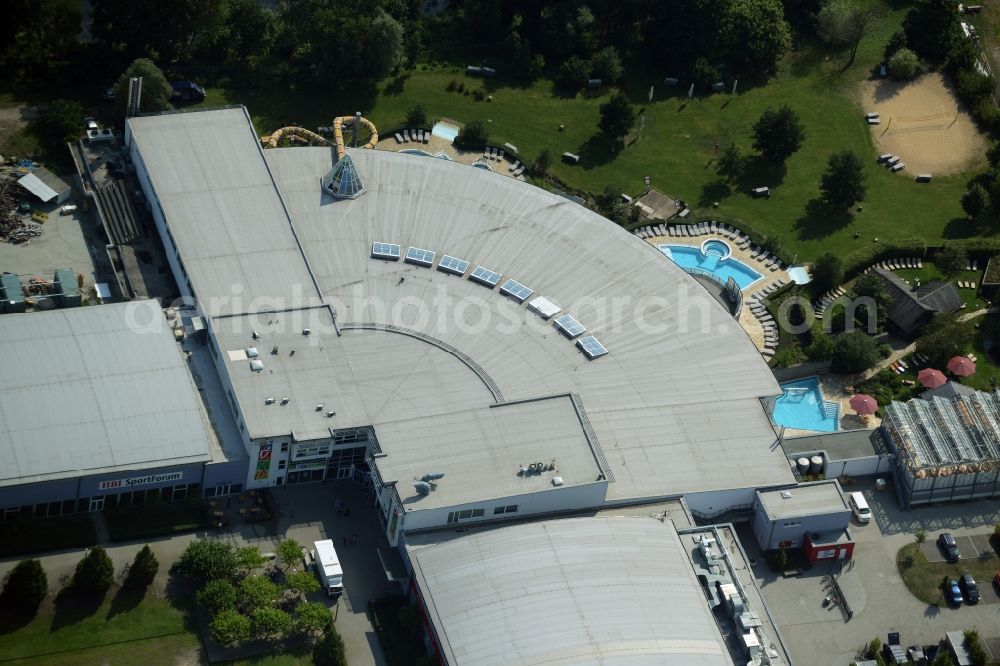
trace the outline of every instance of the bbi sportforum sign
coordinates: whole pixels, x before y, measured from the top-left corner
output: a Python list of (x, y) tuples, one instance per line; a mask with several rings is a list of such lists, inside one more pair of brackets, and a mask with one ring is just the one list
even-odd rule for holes
[(178, 480), (183, 478), (183, 472), (172, 472), (170, 473), (158, 474), (114, 480), (108, 480), (100, 482), (98, 488), (102, 490), (122, 488), (128, 488), (153, 484)]

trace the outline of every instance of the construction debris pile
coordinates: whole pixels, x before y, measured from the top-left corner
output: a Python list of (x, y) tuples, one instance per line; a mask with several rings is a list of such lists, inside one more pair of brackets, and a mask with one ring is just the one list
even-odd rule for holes
[(23, 175), (23, 167), (3, 165), (0, 168), (0, 241), (15, 244), (21, 244), (41, 235), (41, 226), (27, 214), (30, 210), (24, 211), (19, 208), (20, 203), (18, 198), (19, 188), (16, 179)]

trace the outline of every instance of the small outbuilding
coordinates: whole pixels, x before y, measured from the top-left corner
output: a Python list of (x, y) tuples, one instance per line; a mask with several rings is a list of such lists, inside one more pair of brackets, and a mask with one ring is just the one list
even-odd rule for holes
[(787, 549), (803, 548), (811, 561), (822, 559), (846, 559), (853, 553), (853, 541), (847, 529), (850, 522), (851, 511), (836, 480), (799, 485), (794, 487), (756, 492), (753, 507), (753, 532), (762, 550), (768, 551), (783, 547)]
[(54, 202), (61, 205), (71, 197), (71, 186), (56, 175), (42, 166), (18, 179), (19, 185), (44, 203)]
[(890, 271), (875, 267), (874, 272), (884, 279), (887, 284), (892, 301), (889, 307), (888, 318), (889, 328), (902, 337), (908, 339), (916, 337), (922, 327), (932, 319), (936, 314), (944, 312), (953, 312), (961, 308), (963, 303), (954, 283), (945, 281), (933, 281), (914, 288)]

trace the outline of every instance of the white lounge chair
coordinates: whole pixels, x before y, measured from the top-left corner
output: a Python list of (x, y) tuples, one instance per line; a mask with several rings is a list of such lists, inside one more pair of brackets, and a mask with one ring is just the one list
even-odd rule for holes
[(409, 142), (411, 141), (410, 134), (408, 129), (404, 130), (403, 129), (404, 142)]
[(403, 143), (403, 139), (400, 133), (396, 132), (398, 133), (395, 133), (394, 137), (397, 142), (397, 144), (399, 144)]

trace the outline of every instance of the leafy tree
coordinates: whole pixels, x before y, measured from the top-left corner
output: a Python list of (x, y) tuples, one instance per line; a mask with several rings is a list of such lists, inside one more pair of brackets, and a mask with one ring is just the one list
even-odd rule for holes
[(837, 46), (846, 46), (850, 48), (848, 67), (854, 62), (859, 44), (871, 25), (874, 13), (870, 6), (850, 0), (830, 0), (824, 4), (817, 17), (817, 30), (821, 38), (828, 43)]
[[(872, 299), (875, 303), (876, 319), (880, 328), (884, 324), (888, 315), (888, 311), (892, 298), (885, 280), (875, 273), (871, 272), (860, 276), (856, 281), (852, 290), (855, 297)], [(868, 306), (863, 306), (865, 314)]]
[(928, 366), (944, 368), (948, 360), (954, 356), (964, 354), (966, 350), (972, 341), (973, 330), (967, 322), (963, 322), (954, 313), (942, 313), (935, 316), (924, 328), (916, 344), (916, 351), (927, 358)]
[(822, 177), (820, 187), (824, 201), (832, 206), (843, 208), (849, 207), (864, 199), (866, 191), (866, 176), (864, 167), (861, 161), (853, 151), (843, 150), (830, 156), (827, 170)]
[(987, 158), (991, 168), (996, 169), (1000, 166), (1000, 142), (993, 142), (987, 150)]
[(753, 76), (774, 71), (778, 61), (792, 46), (791, 29), (784, 17), (783, 5), (779, 0), (736, 0), (723, 3), (710, 3), (710, 11), (714, 13), (716, 22), (714, 49), (721, 54), (730, 72), (735, 75), (745, 74)]
[(979, 632), (973, 629), (964, 630), (965, 645), (969, 653), (974, 666), (985, 666), (988, 662), (988, 656), (980, 641)]
[(409, 127), (413, 127), (417, 128), (424, 127), (427, 123), (427, 115), (425, 107), (421, 104), (418, 103), (410, 108), (407, 112), (406, 117), (406, 125)]
[(138, 3), (127, 0), (94, 0), (92, 4), (93, 11), (92, 33), (96, 41), (131, 58), (146, 56), (169, 61), (213, 54), (227, 35), (227, 23), (229, 19), (230, 0), (177, 0), (167, 3)]
[(330, 609), (321, 603), (302, 602), (296, 608), (295, 630), (302, 633), (309, 634), (325, 631), (332, 624)]
[(249, 610), (271, 606), (275, 604), (281, 596), (281, 591), (279, 587), (268, 579), (262, 576), (251, 576), (244, 579), (240, 584), (240, 601), (243, 608)]
[(598, 127), (610, 138), (619, 140), (628, 133), (635, 121), (635, 113), (626, 96), (619, 92), (612, 96), (610, 100), (600, 107), (601, 118)]
[(805, 132), (801, 120), (796, 112), (786, 105), (781, 105), (777, 110), (771, 109), (766, 110), (754, 126), (754, 142), (753, 147), (761, 153), (764, 157), (773, 162), (782, 163), (800, 148), (805, 138)]
[(374, 78), (381, 78), (390, 73), (401, 61), (403, 53), (403, 30), (401, 25), (386, 12), (380, 10), (372, 21), (367, 36), (365, 58), (370, 68), (368, 74)]
[(810, 273), (812, 280), (812, 287), (816, 295), (819, 296), (841, 283), (843, 278), (843, 272), (841, 260), (837, 255), (830, 253), (823, 253), (810, 267)]
[(890, 76), (894, 79), (902, 81), (908, 81), (917, 77), (923, 70), (923, 66), (917, 54), (907, 48), (899, 48), (888, 60), (887, 66)]
[(314, 646), (312, 655), (315, 666), (347, 666), (348, 663), (343, 640), (332, 624)]
[(722, 78), (722, 74), (719, 68), (705, 57), (699, 57), (694, 62), (691, 69), (691, 77), (697, 86), (707, 88), (718, 81)]
[(287, 538), (279, 543), (277, 551), (279, 557), (283, 563), (286, 571), (293, 565), (301, 561), (302, 557), (302, 545), (294, 539)]
[(832, 356), (834, 347), (832, 337), (818, 327), (812, 330), (810, 344), (806, 347), (805, 352), (810, 361), (824, 361), (829, 360)]
[(157, 559), (147, 543), (138, 553), (137, 553), (130, 568), (125, 583), (125, 587), (146, 587), (152, 583), (159, 569), (159, 564)]
[(254, 70), (260, 60), (267, 57), (273, 49), (278, 30), (278, 18), (274, 10), (264, 6), (256, 0), (229, 0), (229, 18), (226, 35), (224, 41), (227, 63), (237, 71), (241, 65)]
[(888, 61), (894, 53), (896, 53), (899, 49), (908, 47), (905, 33), (901, 31), (898, 31), (891, 36), (887, 43), (883, 53), (883, 60)]
[(950, 654), (947, 650), (940, 650), (932, 663), (932, 666), (955, 666), (952, 658)]
[(261, 567), (265, 564), (266, 560), (260, 553), (258, 548), (254, 546), (248, 546), (237, 549), (235, 553), (237, 564), (237, 569), (242, 576), (248, 575), (253, 570)]
[(462, 149), (473, 150), (483, 150), (489, 141), (489, 132), (486, 126), (482, 121), (477, 119), (470, 122), (463, 126), (459, 131), (453, 144)]
[(115, 571), (113, 562), (101, 546), (94, 546), (88, 552), (77, 564), (72, 581), (73, 588), (84, 594), (103, 595), (113, 583)]
[(143, 77), (140, 104), (140, 110), (144, 112), (156, 112), (171, 109), (170, 101), (172, 94), (172, 88), (161, 70), (157, 67), (153, 61), (145, 58), (139, 58), (132, 63), (119, 78), (114, 87), (118, 111), (123, 114), (127, 105), (129, 79), (135, 77)]
[(208, 582), (197, 594), (198, 601), (214, 616), (225, 610), (236, 610), (238, 598), (236, 589), (229, 580), (217, 579)]
[(877, 343), (873, 338), (859, 331), (851, 331), (839, 335), (835, 338), (833, 354), (831, 358), (831, 370), (836, 373), (847, 374), (865, 371), (875, 366), (880, 361), (880, 356)]
[(44, 108), (41, 114), (41, 125), (49, 135), (61, 142), (72, 142), (82, 137), (85, 129), (84, 122), (85, 113), (81, 104), (75, 100), (55, 99)]
[(251, 620), (233, 610), (223, 610), (214, 617), (209, 629), (214, 639), (223, 646), (229, 646), (244, 642), (251, 639)]
[(604, 84), (615, 83), (621, 79), (624, 73), (624, 69), (621, 58), (614, 47), (609, 46), (596, 52), (591, 58), (590, 62), (593, 77), (601, 79)]
[(305, 595), (319, 589), (320, 585), (316, 577), (310, 571), (300, 571), (288, 575), (287, 580), (287, 588), (299, 595)]
[(269, 607), (263, 607), (254, 609), (250, 615), (252, 634), (258, 638), (270, 638), (290, 633), (293, 627), (293, 621), (289, 614), (277, 608)]
[(532, 80), (538, 76), (535, 65), (535, 57), (532, 53), (529, 42), (521, 37), (517, 30), (511, 30), (505, 39), (502, 48), (505, 55), (506, 63), (515, 77), (524, 80)]
[(235, 552), (231, 544), (213, 539), (198, 539), (189, 544), (181, 556), (180, 561), (181, 569), (188, 575), (200, 581), (208, 581), (218, 579), (230, 580), (236, 577), (237, 561)]
[(573, 89), (582, 88), (590, 77), (591, 67), (589, 62), (575, 55), (564, 61), (559, 70), (557, 81), (560, 85)]
[(545, 176), (550, 168), (552, 161), (552, 154), (548, 148), (544, 148), (535, 160), (532, 169), (533, 173), (538, 176)]
[(786, 571), (788, 564), (788, 555), (784, 545), (782, 544), (776, 552), (774, 553), (773, 560), (774, 567), (779, 571)]
[(921, 528), (918, 528), (915, 533), (915, 539), (918, 544), (922, 544), (926, 539), (926, 531)]
[(934, 256), (934, 262), (943, 273), (947, 276), (953, 276), (966, 269), (968, 262), (968, 255), (963, 247), (956, 245), (946, 245)]
[(741, 150), (735, 144), (731, 143), (722, 153), (717, 162), (716, 170), (718, 174), (724, 177), (731, 183), (735, 183), (746, 171), (748, 160)]
[(986, 214), (992, 208), (992, 201), (988, 190), (978, 183), (972, 183), (961, 201), (963, 209), (970, 218), (977, 219)]
[(939, 63), (943, 61), (962, 37), (958, 15), (951, 0), (919, 0), (909, 11), (904, 19), (903, 26), (908, 45), (922, 58), (932, 63)]
[(0, 24), (0, 66), (8, 68), (5, 74), (13, 75), (16, 71), (31, 75), (41, 75), (71, 56), (77, 47), (76, 37), (80, 33), (82, 16), (79, 2), (72, 0), (12, 0), (4, 4), (4, 17)]
[(0, 593), (0, 605), (8, 609), (34, 614), (48, 592), (47, 581), (47, 576), (39, 561), (35, 559), (21, 560), (5, 577), (3, 589)]

